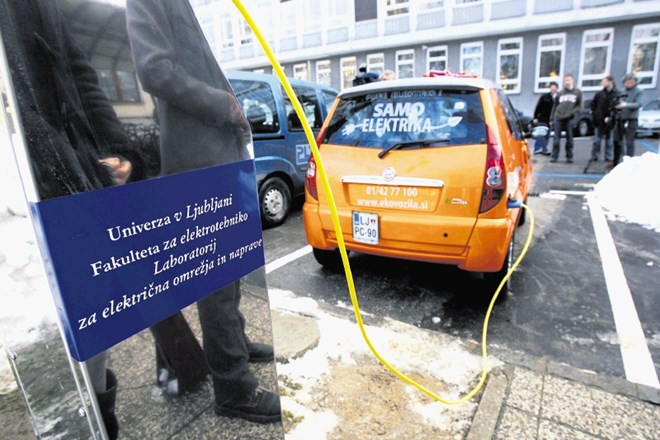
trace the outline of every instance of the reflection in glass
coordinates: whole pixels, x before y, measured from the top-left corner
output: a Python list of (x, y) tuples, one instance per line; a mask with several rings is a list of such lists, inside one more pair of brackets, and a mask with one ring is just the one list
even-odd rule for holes
[[(3, 44), (7, 45), (16, 93), (28, 152), (33, 160), (33, 172), (41, 199), (101, 188), (117, 183), (116, 169), (106, 176), (108, 169), (97, 161), (110, 153), (128, 161), (132, 167), (127, 178), (135, 181), (167, 173), (191, 170), (221, 163), (217, 157), (199, 157), (187, 150), (185, 157), (189, 162), (182, 170), (176, 155), (166, 155), (163, 163), (159, 149), (162, 133), (175, 109), (165, 98), (158, 103), (140, 87), (132, 60), (126, 25), (126, 10), (115, 3), (86, 0), (27, 0), (20, 2), (1, 0)], [(108, 426), (103, 407), (113, 407), (119, 424), (120, 438), (167, 438), (178, 435), (184, 438), (283, 438), (281, 422), (264, 425), (248, 422), (239, 418), (217, 417), (213, 403), (218, 394), (206, 372), (207, 365), (201, 358), (185, 357), (185, 361), (199, 364), (203, 372), (192, 386), (182, 383), (184, 369), (164, 346), (179, 339), (175, 337), (158, 341), (160, 333), (146, 330), (109, 349), (107, 366), (113, 370), (119, 384), (115, 389), (113, 379), (105, 374), (105, 359), (101, 365), (105, 382), (102, 389), (112, 390), (109, 403), (99, 391), (96, 401), (91, 390), (96, 384), (91, 369), (68, 358), (51, 308), (48, 317), (36, 320), (27, 309), (1, 315), (0, 320), (9, 346), (16, 354), (13, 365), (35, 429), (44, 438), (88, 439), (103, 437), (98, 410)], [(239, 337), (272, 345), (268, 299), (263, 267), (236, 284), (235, 307), (245, 319)], [(16, 296), (12, 304), (35, 302), (51, 304), (44, 274), (33, 244), (31, 263), (12, 275), (22, 284), (8, 294)], [(28, 96), (20, 90), (42, 90), (43, 84), (61, 79), (43, 66), (52, 60), (56, 63), (72, 54), (76, 56), (70, 65), (83, 72), (86, 82), (58, 83), (45, 89), (50, 97), (31, 107), (24, 105)], [(193, 352), (195, 344), (207, 346), (215, 341), (202, 340), (202, 324), (210, 320), (198, 316), (210, 310), (189, 308), (169, 319), (178, 323), (174, 329), (184, 332)], [(225, 81), (224, 94), (230, 97), (228, 106), (214, 108), (216, 113), (236, 117), (218, 124), (238, 128), (241, 149), (250, 141), (249, 127), (241, 112), (228, 111), (236, 102)], [(256, 382), (271, 390), (277, 390), (277, 379), (272, 357), (246, 367)], [(189, 55), (206, 65), (213, 60), (206, 44), (194, 19), (184, 23), (193, 30)], [(38, 13), (45, 23), (61, 22), (60, 41), (45, 32), (32, 32), (39, 20), (29, 21), (27, 15)], [(85, 91), (92, 93), (98, 113), (85, 105), (67, 104)], [(77, 161), (81, 162), (85, 172), (73, 174), (78, 178), (75, 185), (66, 180), (66, 171)], [(28, 61), (24, 77), (16, 73), (19, 61), (38, 59), (42, 64), (33, 70)], [(66, 153), (65, 162), (57, 162), (60, 144), (75, 141), (74, 151)], [(229, 141), (226, 130), (222, 136), (214, 135), (206, 148), (219, 148)], [(61, 185), (55, 191), (41, 183), (46, 171)], [(57, 115), (47, 121), (56, 130), (47, 131), (36, 123), (43, 114)], [(189, 145), (200, 131), (189, 130), (178, 144), (179, 148)], [(24, 7), (18, 19), (8, 12), (9, 7)], [(20, 149), (22, 144), (20, 131), (14, 138), (14, 147)], [(82, 157), (80, 149), (91, 144), (95, 148)], [(249, 155), (241, 153), (229, 160), (247, 159)], [(42, 170), (34, 158), (49, 162)], [(189, 6), (187, 2), (168, 1), (172, 4)], [(114, 129), (102, 131), (101, 123)], [(29, 113), (30, 108), (39, 110), (34, 115)], [(109, 428), (109, 438), (117, 437)], [(17, 37), (22, 31), (27, 38)]]

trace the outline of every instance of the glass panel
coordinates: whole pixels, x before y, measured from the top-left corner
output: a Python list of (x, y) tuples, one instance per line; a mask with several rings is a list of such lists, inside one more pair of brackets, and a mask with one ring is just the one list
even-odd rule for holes
[(500, 57), (500, 75), (501, 79), (514, 79), (518, 77), (519, 71), (519, 55), (506, 55)]
[[(11, 276), (21, 280), (3, 290), (0, 321), (9, 349), (14, 352), (13, 367), (38, 438), (94, 439), (107, 438), (284, 438), (279, 401), (261, 237), (260, 204), (251, 149), (259, 140), (250, 134), (278, 132), (281, 119), (273, 90), (267, 83), (237, 82), (232, 87), (216, 60), (189, 3), (130, 0), (115, 2), (88, 0), (0, 0), (1, 66), (12, 78), (3, 78), (2, 104), (11, 119), (11, 146), (15, 153), (33, 221), (44, 234), (19, 240), (15, 252), (28, 252), (29, 259)], [(259, 384), (269, 393), (268, 403), (257, 408), (258, 418), (236, 406), (256, 399)], [(309, 118), (315, 118), (319, 102), (305, 90), (299, 92)], [(78, 213), (64, 209), (91, 199), (99, 202)], [(243, 45), (253, 40), (243, 21), (237, 29)], [(50, 254), (46, 265), (41, 262), (35, 242)], [(55, 222), (66, 234), (55, 235), (48, 222)], [(232, 29), (226, 20), (219, 29), (231, 35)], [(208, 20), (206, 28), (214, 36), (218, 31)], [(258, 369), (248, 364), (248, 360), (264, 362)], [(70, 271), (77, 275), (73, 284), (66, 280)], [(9, 192), (22, 194), (19, 182)], [(173, 202), (181, 211), (169, 208)]]
[(584, 75), (597, 74), (607, 74), (607, 65), (608, 47), (594, 47), (585, 49), (585, 57), (583, 71)]
[(558, 76), (561, 69), (561, 50), (557, 50), (555, 51), (545, 51), (541, 53), (540, 58), (540, 62), (539, 77), (554, 77)]
[(632, 71), (637, 72), (653, 72), (655, 65), (658, 52), (658, 42), (647, 43), (637, 44), (634, 47), (632, 59)]

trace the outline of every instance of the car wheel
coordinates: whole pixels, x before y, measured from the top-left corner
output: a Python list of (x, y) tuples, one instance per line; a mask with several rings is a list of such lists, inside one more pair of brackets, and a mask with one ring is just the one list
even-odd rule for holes
[[(324, 250), (313, 248), (313, 253), (314, 257), (318, 263), (327, 268), (335, 271), (339, 270), (343, 267), (343, 263), (341, 257), (339, 249), (329, 250)], [(347, 255), (349, 252), (347, 249)]]
[[(515, 230), (511, 238), (506, 256), (502, 267), (499, 271), (484, 273), (484, 283), (485, 293), (489, 299), (494, 295), (495, 291), (514, 263)], [(503, 286), (498, 296), (497, 302), (505, 300), (509, 291), (510, 278)]]
[(282, 224), (288, 215), (290, 210), (292, 200), (291, 196), (291, 192), (287, 184), (281, 179), (277, 177), (271, 177), (264, 182), (261, 186), (259, 193), (260, 212), (264, 226), (271, 227)]
[(578, 134), (580, 137), (584, 137), (589, 135), (591, 127), (589, 121), (585, 119), (581, 119), (578, 123), (577, 128)]

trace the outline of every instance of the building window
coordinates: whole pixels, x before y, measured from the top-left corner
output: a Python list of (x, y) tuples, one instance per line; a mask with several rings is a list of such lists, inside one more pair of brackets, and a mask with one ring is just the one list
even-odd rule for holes
[(483, 4), (483, 0), (455, 0), (455, 4), (457, 7), (468, 6), (474, 6), (476, 5)]
[(341, 90), (348, 88), (352, 86), (352, 82), (356, 74), (356, 57), (349, 57), (340, 59), (341, 73)]
[(510, 39), (502, 39), (498, 41), (498, 69), (497, 82), (499, 87), (507, 93), (520, 93), (521, 89), (521, 74), (522, 60), (523, 38), (512, 38)]
[(461, 53), (460, 60), (461, 70), (466, 73), (482, 77), (483, 73), (483, 42), (471, 42), (467, 43), (461, 44)]
[(610, 70), (614, 28), (584, 31), (583, 37), (580, 73), (579, 87), (585, 90), (599, 90), (602, 78), (609, 74)]
[(316, 61), (316, 82), (324, 86), (331, 87), (331, 65), (329, 60)]
[[(353, 17), (351, 8), (349, 8), (348, 0), (334, 0), (328, 3), (327, 7), (329, 8), (328, 14), (329, 18), (326, 24), (329, 28), (334, 28), (351, 24)], [(352, 1), (351, 4), (352, 7)]]
[(233, 27), (232, 22), (230, 17), (226, 17), (221, 20), (220, 24), (221, 38), (221, 45), (223, 49), (228, 49), (234, 47), (234, 38)]
[(367, 72), (373, 72), (378, 73), (380, 76), (384, 70), (384, 53), (378, 53), (376, 54), (368, 54), (366, 58)]
[(293, 78), (295, 79), (308, 81), (309, 79), (308, 63), (302, 63), (301, 64), (297, 64), (293, 65)]
[(209, 17), (205, 17), (200, 20), (200, 25), (202, 29), (206, 39), (213, 53), (217, 56), (217, 36), (216, 27), (213, 18)]
[(631, 45), (628, 66), (628, 71), (635, 73), (638, 78), (638, 83), (641, 88), (651, 88), (656, 87), (656, 82), (658, 75), (660, 55), (659, 49), (660, 41), (660, 23), (653, 24), (633, 26)]
[(118, 103), (140, 103), (141, 99), (136, 77), (133, 72), (115, 70), (101, 69), (96, 69), (100, 86), (109, 100)]
[(437, 47), (432, 47), (427, 50), (427, 71), (435, 70), (438, 71), (442, 71), (447, 70), (448, 66), (447, 64), (448, 56), (447, 57), (448, 50), (447, 46), (435, 46)]
[(418, 10), (422, 12), (426, 12), (435, 11), (444, 8), (444, 0), (420, 0), (417, 5)]
[(561, 83), (560, 79), (563, 74), (566, 34), (556, 34), (540, 35), (538, 42), (536, 70), (535, 91), (537, 93), (549, 91), (550, 82), (554, 82)]
[(388, 17), (400, 15), (409, 13), (410, 1), (408, 0), (386, 0), (386, 12)]
[(252, 44), (253, 39), (253, 35), (252, 30), (248, 24), (245, 20), (241, 19), (240, 22), (240, 45), (247, 45)]
[(396, 51), (396, 78), (411, 78), (415, 76), (414, 69), (414, 49), (404, 50)]

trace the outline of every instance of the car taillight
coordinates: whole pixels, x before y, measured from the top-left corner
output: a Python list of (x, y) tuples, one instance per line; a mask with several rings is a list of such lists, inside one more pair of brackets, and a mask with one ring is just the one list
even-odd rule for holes
[(482, 213), (486, 212), (495, 206), (504, 196), (506, 185), (506, 176), (504, 170), (504, 161), (501, 148), (494, 133), (488, 126), (487, 151), (485, 178), (481, 203), (479, 212)]
[(316, 177), (317, 172), (315, 160), (313, 155), (310, 155), (308, 163), (306, 177), (305, 182), (305, 186), (310, 196), (316, 200), (318, 200), (318, 195)]

